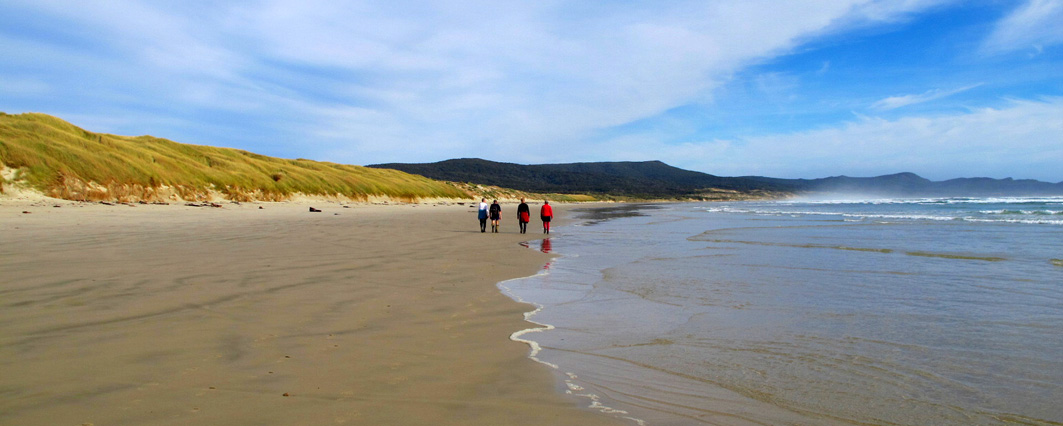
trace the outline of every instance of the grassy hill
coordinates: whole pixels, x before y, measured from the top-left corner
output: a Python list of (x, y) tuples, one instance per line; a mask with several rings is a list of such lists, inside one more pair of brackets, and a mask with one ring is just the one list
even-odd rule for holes
[(397, 171), (298, 159), (292, 160), (268, 157), (240, 150), (183, 144), (150, 136), (129, 137), (89, 132), (55, 117), (34, 113), (13, 115), (0, 113), (0, 162), (4, 167), (6, 177), (0, 177), (0, 189), (17, 183), (57, 198), (92, 201), (102, 200), (125, 201), (207, 200), (217, 197), (238, 201), (264, 200), (273, 201), (285, 200), (299, 194), (365, 200), (377, 197), (411, 201), (436, 198), (471, 198), (469, 193), (455, 185)]

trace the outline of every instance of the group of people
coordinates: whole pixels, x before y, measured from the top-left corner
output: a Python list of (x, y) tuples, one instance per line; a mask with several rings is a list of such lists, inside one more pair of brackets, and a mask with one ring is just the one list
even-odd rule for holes
[[(490, 220), (492, 227), (492, 233), (498, 233), (501, 219), (501, 206), (496, 199), (489, 205), (486, 201), (483, 197), (479, 206), (478, 216), (482, 233), (486, 232), (487, 221)], [(520, 198), (521, 201), (517, 208), (517, 216), (521, 234), (527, 233), (527, 226), (530, 221), (530, 209), (524, 198)], [(544, 203), (540, 210), (540, 215), (543, 225), (543, 231), (546, 235), (550, 233), (550, 223), (553, 217), (553, 211), (548, 201), (544, 201)]]

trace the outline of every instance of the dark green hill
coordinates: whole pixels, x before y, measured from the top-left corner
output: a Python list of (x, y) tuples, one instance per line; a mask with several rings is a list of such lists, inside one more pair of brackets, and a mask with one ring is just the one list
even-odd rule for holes
[(724, 177), (676, 168), (659, 161), (633, 162), (610, 162), (526, 165), (494, 162), (480, 159), (456, 159), (432, 163), (409, 164), (397, 163), (371, 165), (366, 167), (394, 169), (439, 180), (495, 185), (524, 191), (546, 193), (579, 193), (637, 198), (692, 199), (727, 199), (825, 193), (889, 197), (966, 196), (1032, 196), (1063, 195), (1063, 183), (1050, 183), (1032, 180), (965, 178), (934, 182), (912, 173), (900, 173), (868, 178), (840, 176), (816, 179), (784, 179), (754, 176), (738, 177)]
[(659, 161), (635, 162), (611, 162), (527, 165), (494, 162), (480, 159), (455, 159), (435, 163), (405, 164), (397, 163), (370, 165), (366, 167), (394, 169), (439, 180), (497, 185), (531, 192), (552, 193), (586, 193), (641, 198), (721, 198), (721, 194), (765, 196), (793, 192), (798, 188), (783, 182), (764, 182), (746, 178), (722, 177), (676, 168)]

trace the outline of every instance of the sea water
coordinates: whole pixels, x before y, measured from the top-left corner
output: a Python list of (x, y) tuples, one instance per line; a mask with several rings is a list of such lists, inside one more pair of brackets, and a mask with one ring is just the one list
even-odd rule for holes
[(1063, 424), (1063, 198), (1019, 199), (952, 199), (746, 202), (625, 206), (585, 212), (577, 225), (565, 227), (536, 248), (561, 254), (539, 275), (502, 284), (513, 297), (541, 306), (529, 319), (544, 326), (540, 332), (526, 332), (517, 337), (539, 346), (535, 358), (558, 369), (567, 392), (610, 415), (649, 425), (948, 425)]

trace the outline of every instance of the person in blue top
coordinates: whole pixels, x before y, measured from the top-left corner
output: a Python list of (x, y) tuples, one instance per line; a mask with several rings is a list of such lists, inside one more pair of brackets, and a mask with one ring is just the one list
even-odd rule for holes
[(482, 198), (480, 205), (479, 203), (478, 217), (480, 224), (481, 229), (481, 233), (486, 233), (486, 228), (487, 222), (489, 215), (489, 206), (486, 202), (486, 198)]

